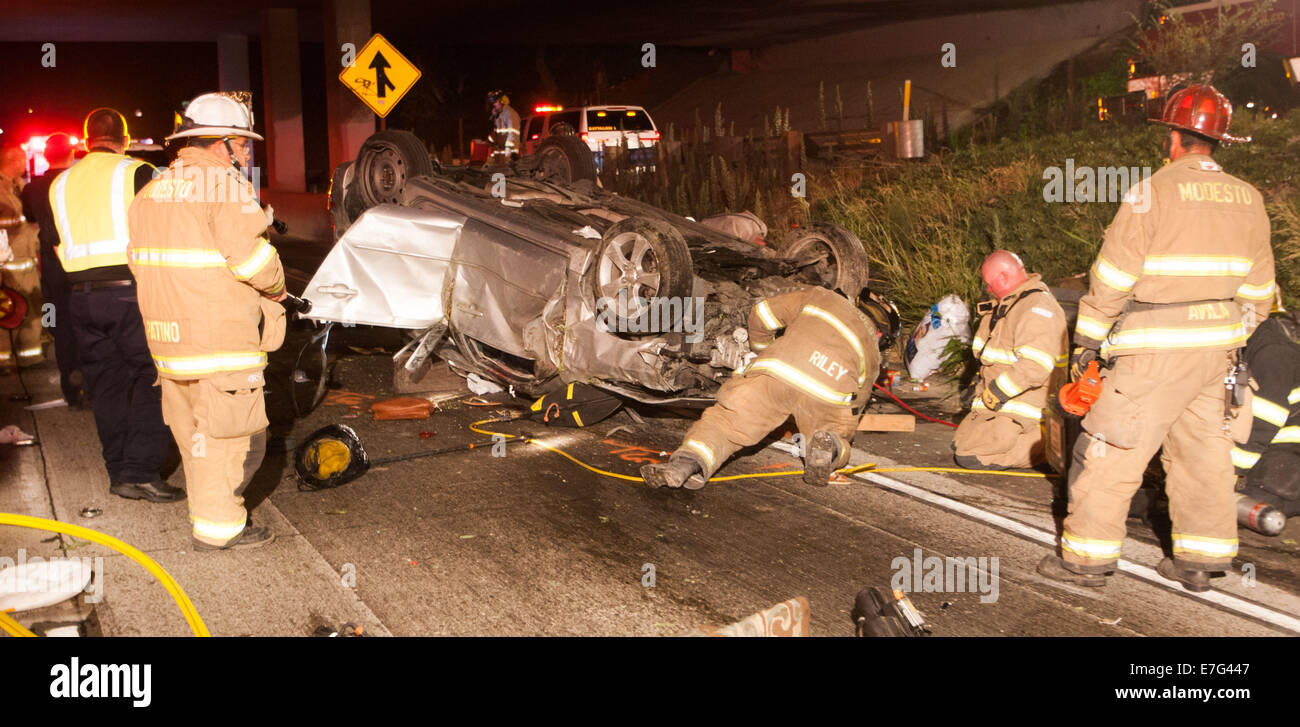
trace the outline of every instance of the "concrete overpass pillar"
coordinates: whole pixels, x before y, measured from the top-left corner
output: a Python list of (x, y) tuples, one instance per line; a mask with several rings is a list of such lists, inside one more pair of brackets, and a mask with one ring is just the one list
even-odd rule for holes
[(326, 0), (324, 7), (324, 50), (330, 162), (330, 173), (341, 163), (353, 159), (365, 139), (375, 131), (375, 116), (357, 97), (337, 79), (342, 69), (343, 43), (352, 43), (358, 53), (371, 35), (370, 0)]
[(218, 52), (218, 91), (247, 91), (251, 89), (248, 40), (246, 35), (220, 35), (217, 40)]
[(271, 8), (262, 11), (262, 38), (261, 42), (263, 85), (262, 113), (260, 121), (267, 139), (268, 187), (281, 191), (306, 192), (298, 15), (296, 8)]

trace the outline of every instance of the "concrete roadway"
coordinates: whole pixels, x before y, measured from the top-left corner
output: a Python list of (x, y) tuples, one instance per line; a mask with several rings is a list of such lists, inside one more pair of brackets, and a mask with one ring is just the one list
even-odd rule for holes
[[(7, 398), (19, 390), (16, 377), (0, 378), (2, 418), (39, 434), (40, 448), (0, 447), (0, 511), (52, 516), (115, 535), (147, 552), (179, 580), (215, 635), (307, 635), (317, 626), (354, 622), (379, 635), (672, 635), (706, 624), (723, 625), (796, 595), (809, 598), (813, 635), (850, 635), (852, 597), (867, 584), (887, 591), (903, 563), (921, 557), (985, 558), (986, 580), (997, 558), (996, 592), (988, 580), (911, 594), (937, 635), (1271, 635), (1300, 630), (1299, 526), (1293, 521), (1277, 539), (1246, 533), (1234, 571), (1213, 581), (1218, 604), (1126, 572), (1099, 590), (1053, 584), (1032, 570), (1055, 530), (1052, 484), (1046, 479), (920, 472), (876, 474), (916, 487), (855, 479), (813, 489), (792, 476), (715, 483), (696, 493), (651, 491), (636, 483), (599, 476), (534, 445), (510, 444), (504, 458), (480, 450), (388, 465), (336, 490), (300, 492), (283, 449), (327, 423), (346, 423), (358, 430), (372, 458), (482, 440), (467, 424), (510, 411), (451, 402), (424, 422), (373, 422), (365, 398), (391, 396), (388, 356), (368, 350), (398, 345), (391, 331), (341, 328), (330, 347), (341, 355), (327, 403), (295, 422), (285, 386), (273, 383), (290, 367), (303, 331), (274, 358), (269, 401), (276, 443), (248, 494), (255, 522), (269, 524), (279, 538), (260, 550), (191, 553), (185, 506), (126, 501), (108, 494), (90, 412), (59, 408), (29, 413)], [(0, 554), (47, 553), (59, 546), (70, 556), (105, 556), (104, 597), (96, 609), (105, 632), (112, 635), (183, 635), (189, 631), (169, 596), (142, 567), (101, 547), (69, 538), (45, 544), (46, 533), (0, 527)], [(501, 431), (528, 431), (601, 469), (635, 476), (638, 461), (674, 448), (689, 421), (664, 413), (639, 421), (622, 412), (587, 429), (552, 429), (530, 422), (497, 425)], [(950, 428), (921, 422), (915, 434), (859, 434), (853, 463), (946, 465)], [(794, 469), (795, 458), (774, 448), (754, 448), (728, 463), (723, 475)], [(1133, 519), (1125, 556), (1153, 570), (1161, 555), (1151, 527)], [(59, 397), (51, 363), (22, 374), (36, 402)], [(78, 516), (90, 504), (104, 510), (96, 519)], [(1269, 611), (1243, 615), (1262, 603)]]

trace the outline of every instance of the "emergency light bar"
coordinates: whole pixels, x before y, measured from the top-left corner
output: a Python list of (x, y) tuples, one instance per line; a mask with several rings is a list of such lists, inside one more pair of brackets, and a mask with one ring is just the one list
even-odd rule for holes
[(534, 113), (539, 113), (558, 112), (563, 111), (563, 107), (556, 105), (537, 105), (534, 109)]

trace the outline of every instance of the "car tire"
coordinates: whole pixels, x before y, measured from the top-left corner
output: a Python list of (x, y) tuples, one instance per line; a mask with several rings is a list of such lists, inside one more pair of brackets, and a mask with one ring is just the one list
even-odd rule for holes
[(367, 208), (380, 204), (400, 204), (407, 183), (416, 177), (434, 174), (436, 166), (424, 144), (414, 134), (405, 131), (389, 130), (373, 134), (363, 144), (352, 167), (353, 184), (358, 196)]
[[(685, 330), (683, 312), (687, 309), (694, 282), (694, 270), (691, 255), (683, 236), (677, 229), (662, 221), (644, 218), (630, 217), (616, 223), (607, 229), (587, 272), (587, 283), (594, 297), (598, 316), (603, 317), (606, 330), (620, 334), (643, 335)], [(651, 314), (657, 301), (659, 311)]]
[(366, 204), (360, 199), (352, 168), (354, 163), (350, 161), (341, 164), (337, 167), (331, 179), (328, 198), (328, 205), (335, 242), (339, 239), (356, 219), (366, 210)]
[(792, 240), (783, 245), (780, 251), (781, 257), (793, 263), (796, 269), (790, 275), (795, 281), (841, 291), (853, 299), (869, 284), (869, 259), (861, 242), (854, 234), (843, 228), (831, 224), (815, 223), (798, 231)]
[(579, 137), (570, 135), (548, 136), (539, 143), (535, 156), (535, 174), (540, 180), (565, 185), (569, 185), (582, 180), (597, 181), (598, 173), (592, 151)]

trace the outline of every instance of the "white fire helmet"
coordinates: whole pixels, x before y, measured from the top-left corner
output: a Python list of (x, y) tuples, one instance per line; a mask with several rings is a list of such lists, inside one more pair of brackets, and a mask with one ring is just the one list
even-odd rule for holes
[(252, 114), (246, 105), (225, 94), (217, 93), (206, 93), (195, 98), (189, 103), (181, 116), (182, 122), (176, 132), (167, 137), (167, 141), (188, 137), (225, 137), (229, 136), (242, 137), (263, 141), (264, 137), (252, 131), (253, 123)]

